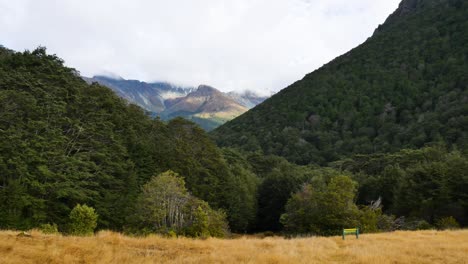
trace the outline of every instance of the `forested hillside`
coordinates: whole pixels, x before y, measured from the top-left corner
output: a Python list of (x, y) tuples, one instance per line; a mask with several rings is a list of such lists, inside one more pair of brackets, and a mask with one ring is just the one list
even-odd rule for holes
[[(98, 227), (119, 230), (131, 226), (131, 219), (127, 219), (136, 209), (136, 201), (142, 186), (155, 176), (170, 169), (183, 177), (187, 188), (195, 197), (202, 199), (215, 208), (224, 208), (231, 216), (244, 213), (236, 211), (237, 202), (229, 200), (226, 196), (242, 195), (243, 182), (237, 182), (223, 158), (221, 150), (217, 148), (204, 131), (193, 123), (177, 118), (167, 123), (151, 119), (143, 110), (120, 99), (108, 88), (96, 84), (88, 85), (75, 70), (63, 66), (63, 61), (54, 55), (48, 55), (44, 48), (18, 53), (0, 47), (0, 228), (12, 228), (25, 229), (48, 223), (58, 224), (59, 228), (65, 228), (70, 210), (77, 204), (86, 204), (95, 208), (99, 216)], [(239, 203), (245, 202), (240, 198)]]
[(356, 154), (365, 154), (397, 151), (403, 148), (420, 148), (431, 142), (442, 142), (466, 152), (468, 145), (468, 44), (468, 2), (461, 0), (404, 0), (396, 11), (366, 42), (291, 85), (250, 111), (218, 128), (212, 133), (219, 145), (236, 147), (249, 151), (260, 150), (264, 153), (278, 155), (298, 164), (323, 164)]

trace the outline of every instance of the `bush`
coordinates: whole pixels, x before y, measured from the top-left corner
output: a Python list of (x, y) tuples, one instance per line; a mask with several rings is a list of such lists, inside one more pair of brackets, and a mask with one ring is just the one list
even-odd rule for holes
[(174, 230), (170, 230), (166, 233), (166, 237), (171, 238), (177, 238), (177, 234)]
[(219, 210), (215, 210), (209, 207), (207, 203), (203, 201), (198, 199), (194, 199), (193, 202), (198, 205), (194, 208), (191, 214), (192, 221), (188, 225), (185, 229), (184, 235), (192, 237), (205, 238), (212, 236), (213, 237), (224, 237), (228, 235), (229, 229), (226, 218), (225, 212)]
[(73, 235), (92, 235), (97, 225), (98, 216), (95, 212), (94, 208), (83, 205), (77, 204), (70, 213), (69, 217), (70, 221), (69, 226), (69, 233)]
[(423, 220), (422, 220), (418, 222), (416, 226), (416, 230), (426, 230), (433, 229), (433, 226), (428, 223), (427, 221)]
[(404, 221), (402, 226), (401, 229), (406, 230), (424, 230), (431, 229), (434, 227), (431, 225), (426, 221), (421, 219), (413, 218), (409, 218), (408, 220)]
[(397, 218), (393, 215), (391, 215), (381, 214), (378, 218), (377, 223), (377, 227), (380, 231), (387, 232), (393, 231), (397, 229), (398, 229), (395, 224), (395, 219)]
[(436, 227), (440, 230), (453, 229), (457, 229), (461, 227), (454, 217), (450, 216), (448, 217), (443, 217), (436, 221)]
[(202, 238), (206, 238), (210, 236), (210, 232), (208, 228), (209, 226), (209, 221), (207, 212), (205, 212), (199, 205), (193, 214), (194, 215), (194, 219), (191, 225), (187, 228), (185, 233), (189, 236)]
[(43, 224), (39, 226), (39, 229), (42, 233), (47, 234), (57, 234), (59, 233), (57, 225), (55, 223), (51, 224), (47, 223), (48, 224)]
[(379, 231), (378, 226), (379, 218), (382, 214), (382, 212), (380, 208), (375, 210), (370, 208), (371, 207), (365, 207), (360, 210), (360, 226), (359, 231), (363, 233), (375, 233)]

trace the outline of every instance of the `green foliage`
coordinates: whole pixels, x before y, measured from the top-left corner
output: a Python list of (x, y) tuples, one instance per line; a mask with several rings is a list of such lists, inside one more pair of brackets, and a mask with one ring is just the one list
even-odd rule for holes
[(431, 229), (434, 227), (427, 222), (427, 221), (415, 218), (411, 218), (409, 219), (404, 221), (400, 228), (400, 229), (405, 230), (426, 230)]
[(390, 215), (382, 214), (378, 217), (377, 222), (377, 229), (384, 232), (388, 232), (396, 230), (395, 221), (395, 217), (394, 215)]
[(188, 236), (205, 238), (211, 236), (222, 237), (228, 232), (228, 226), (226, 216), (222, 211), (214, 210), (207, 203), (189, 194), (185, 186), (184, 179), (177, 174), (171, 171), (167, 171), (153, 178), (142, 187), (142, 191), (137, 200), (134, 213), (128, 219), (129, 223), (135, 228), (129, 228), (129, 230), (141, 230), (149, 227), (151, 231), (166, 234), (176, 233)]
[(433, 146), (415, 150), (403, 150), (395, 153), (389, 154), (357, 155), (342, 162), (335, 163), (334, 166), (355, 173), (354, 177), (359, 183), (359, 195), (357, 200), (358, 204), (367, 204), (381, 195), (384, 212), (421, 219), (433, 224), (436, 219), (449, 215), (453, 216), (463, 224), (468, 223), (468, 197), (465, 191), (468, 187), (468, 158), (458, 151), (448, 151), (444, 146)]
[(209, 237), (209, 232), (208, 228), (209, 224), (208, 219), (208, 215), (199, 205), (193, 214), (193, 220), (191, 225), (187, 229), (186, 234), (194, 237), (198, 237), (205, 238)]
[(468, 146), (467, 123), (468, 108), (465, 99), (468, 95), (467, 55), (468, 25), (465, 20), (468, 15), (468, 3), (464, 1), (431, 1), (436, 6), (424, 5), (425, 1), (413, 1), (419, 5), (418, 11), (402, 16), (397, 15), (378, 29), (377, 33), (360, 46), (341, 56), (289, 86), (248, 112), (216, 129), (212, 133), (219, 145), (236, 147), (249, 151), (261, 151), (267, 155), (273, 154), (284, 157), (289, 161), (298, 164), (313, 163), (323, 165), (356, 154), (366, 154), (397, 151), (403, 148), (420, 148), (431, 142), (444, 142), (451, 147), (455, 145), (466, 152)]
[(175, 231), (171, 230), (169, 231), (168, 231), (166, 236), (172, 238), (176, 238), (177, 237), (177, 233)]
[(450, 216), (448, 217), (444, 217), (437, 220), (435, 225), (436, 225), (437, 228), (441, 230), (452, 229), (457, 229), (461, 227), (454, 217)]
[(281, 230), (282, 226), (279, 220), (281, 215), (285, 210), (285, 206), (292, 193), (296, 192), (300, 187), (302, 183), (306, 181), (309, 171), (307, 168), (288, 163), (285, 159), (279, 157), (269, 156), (261, 156), (254, 154), (248, 158), (257, 174), (261, 178), (261, 182), (258, 188), (258, 198), (257, 231), (277, 231)]
[(171, 171), (167, 171), (153, 178), (142, 187), (142, 191), (137, 202), (136, 210), (133, 216), (131, 216), (137, 219), (129, 219), (138, 223), (144, 227), (151, 227), (152, 229), (163, 233), (173, 229), (176, 232), (180, 232), (184, 225), (185, 212), (184, 212), (187, 202), (190, 198), (190, 196), (186, 189), (184, 180), (177, 174)]
[(206, 203), (202, 202), (197, 202), (201, 204), (196, 209), (192, 209), (192, 213), (191, 222), (184, 231), (184, 235), (194, 237), (200, 238), (215, 237), (225, 237), (228, 232), (228, 227), (226, 218), (226, 214), (224, 212), (211, 209)]
[(97, 225), (98, 214), (96, 214), (94, 208), (83, 205), (77, 204), (70, 213), (69, 218), (69, 233), (72, 235), (77, 235), (81, 236), (92, 235)]
[(47, 223), (48, 224), (43, 224), (39, 226), (39, 231), (40, 229), (42, 233), (47, 234), (59, 234), (58, 227), (55, 223), (51, 224)]
[(373, 209), (369, 207), (365, 207), (360, 210), (359, 227), (359, 229), (361, 233), (374, 233), (379, 231), (379, 219), (381, 218), (382, 212), (380, 208), (376, 209)]
[(321, 235), (338, 235), (344, 227), (345, 228), (357, 226), (359, 218), (359, 211), (353, 200), (356, 193), (356, 183), (351, 180), (348, 176), (338, 176), (331, 178), (330, 183), (323, 183), (323, 186), (314, 186), (311, 184), (304, 185), (301, 191), (293, 195), (286, 205), (286, 213), (281, 216), (281, 221), (284, 225), (287, 231), (293, 233), (309, 233)]
[(257, 210), (258, 208), (257, 200), (258, 188), (260, 181), (255, 173), (253, 173), (251, 166), (244, 156), (240, 153), (232, 149), (223, 149), (223, 156), (227, 163), (231, 174), (225, 176), (228, 177), (224, 186), (224, 198), (227, 204), (227, 212), (231, 230), (235, 232), (245, 232), (253, 230), (255, 226)]
[[(41, 47), (31, 52), (17, 53), (0, 48), (0, 143), (0, 221), (0, 228), (29, 229), (48, 222), (57, 223), (61, 229), (66, 227), (69, 211), (77, 204), (87, 204), (93, 207), (99, 215), (98, 228), (121, 230), (127, 225), (126, 218), (131, 212), (141, 187), (156, 173), (172, 170), (185, 176), (188, 191), (208, 202), (214, 207), (227, 209), (234, 204), (227, 202), (226, 186), (253, 176), (245, 173), (234, 177), (226, 163), (221, 152), (202, 129), (190, 122), (182, 119), (176, 119), (166, 124), (157, 119), (153, 120), (137, 107), (126, 103), (107, 88), (97, 84), (87, 85), (74, 69), (66, 68), (58, 57), (46, 53), (45, 48)], [(248, 208), (252, 208), (252, 194), (246, 194), (239, 200), (250, 199)]]

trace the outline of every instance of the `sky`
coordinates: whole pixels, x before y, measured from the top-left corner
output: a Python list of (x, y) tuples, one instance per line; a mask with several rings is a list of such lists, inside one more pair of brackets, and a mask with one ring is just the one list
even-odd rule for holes
[(121, 76), (126, 79), (136, 79), (144, 81), (167, 81), (178, 85), (195, 86), (202, 84), (210, 85), (224, 91), (238, 91), (249, 90), (266, 95), (282, 89), (340, 55), (359, 45), (372, 35), (375, 28), (384, 22), (387, 16), (397, 8), (401, 0), (125, 0), (0, 0), (0, 45), (18, 51), (31, 50), (40, 45), (46, 47), (48, 51), (64, 59), (67, 66), (77, 69), (84, 76), (91, 76), (100, 74)]

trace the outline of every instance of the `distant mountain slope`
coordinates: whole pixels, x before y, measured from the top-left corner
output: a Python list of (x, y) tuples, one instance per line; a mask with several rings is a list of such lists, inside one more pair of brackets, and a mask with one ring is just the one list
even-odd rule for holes
[(468, 44), (468, 1), (458, 0), (404, 0), (399, 7), (376, 31), (366, 42), (298, 81), (246, 113), (218, 128), (212, 134), (221, 146), (233, 146), (253, 151), (260, 150), (267, 154), (275, 154), (285, 157), (290, 161), (300, 164), (316, 163), (322, 164), (358, 153), (393, 152), (403, 148), (418, 148), (430, 142), (444, 143), (451, 146), (456, 145), (463, 151), (468, 150)]
[(185, 96), (186, 95), (195, 89), (191, 87), (184, 87), (173, 85), (169, 83), (163, 82), (148, 83), (135, 80), (126, 80), (122, 78), (112, 78), (104, 76), (95, 76), (91, 78), (83, 77), (88, 83), (97, 82), (102, 85), (109, 87), (121, 97), (137, 105), (150, 112), (159, 113), (165, 110), (165, 106), (164, 101), (168, 99)]
[(211, 130), (228, 121), (236, 117), (258, 104), (264, 101), (267, 97), (259, 96), (252, 92), (247, 91), (243, 93), (230, 92), (226, 93), (221, 92), (211, 87), (202, 85), (197, 88), (177, 86), (166, 82), (160, 82), (148, 83), (135, 80), (126, 80), (122, 78), (114, 78), (103, 76), (95, 76), (91, 78), (83, 77), (89, 84), (96, 82), (112, 89), (116, 94), (130, 102), (135, 104), (150, 112), (155, 116), (159, 116), (164, 119), (170, 119), (179, 116), (189, 119), (197, 123), (206, 130)]
[(228, 92), (226, 95), (231, 98), (238, 102), (240, 104), (250, 109), (261, 103), (266, 100), (269, 96), (260, 96), (250, 91), (246, 91), (242, 93), (232, 92)]
[(211, 87), (204, 85), (200, 85), (197, 90), (190, 93), (186, 96), (173, 99), (168, 99), (166, 102), (166, 109), (161, 114), (162, 118), (169, 119), (180, 116), (193, 120), (198, 123), (202, 123), (202, 127), (208, 130), (210, 130), (234, 118), (247, 111), (249, 109), (225, 94)]

